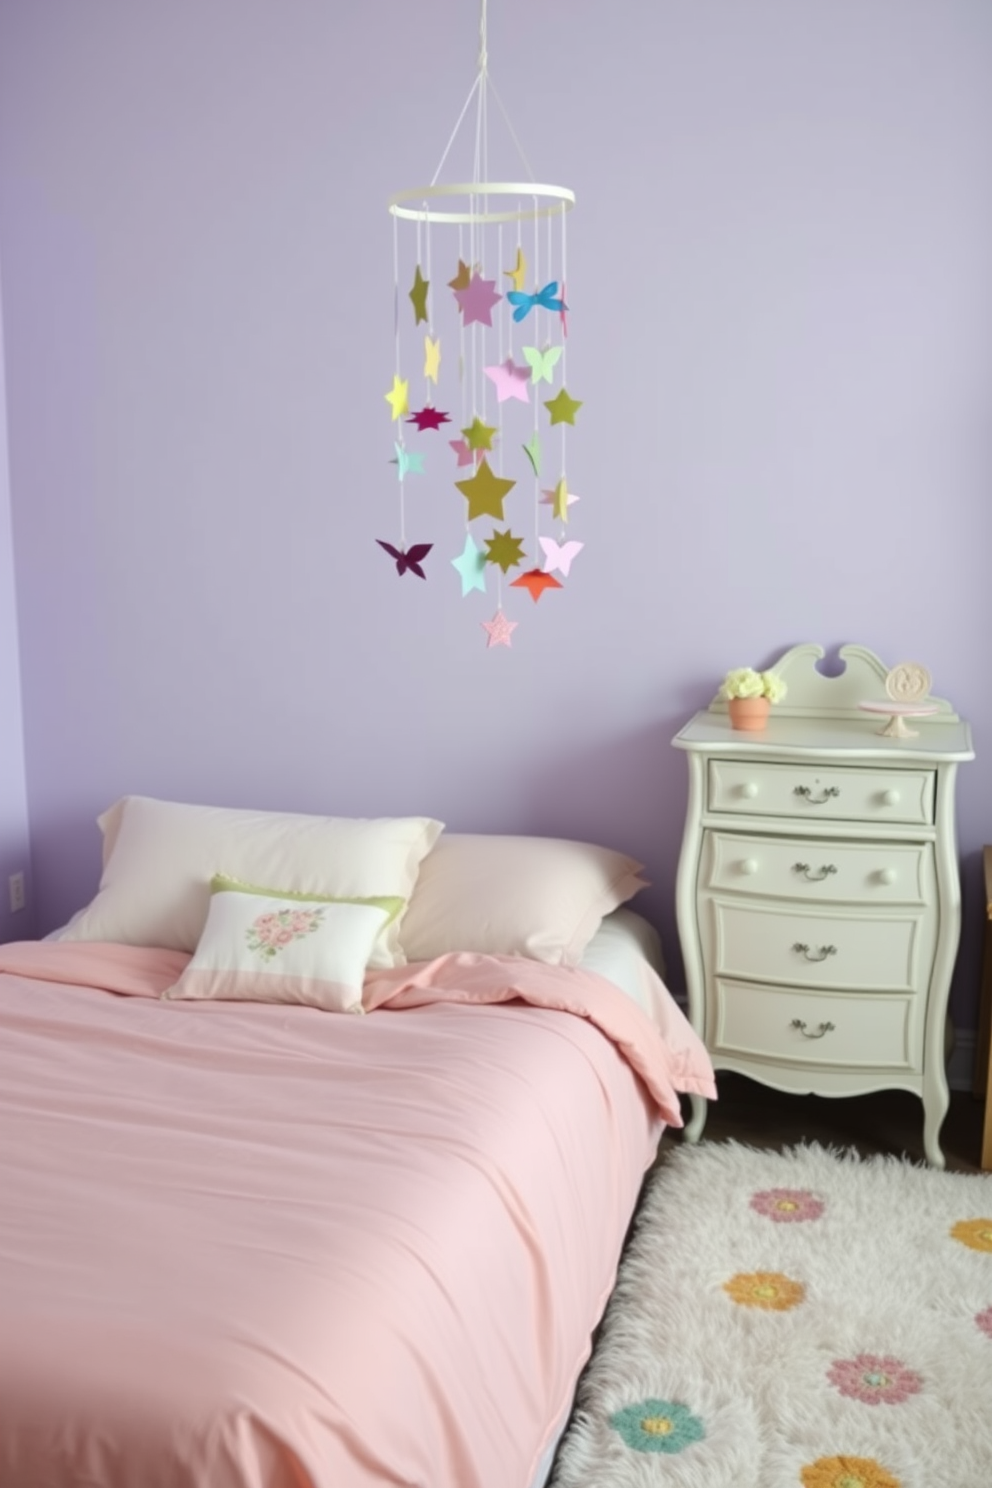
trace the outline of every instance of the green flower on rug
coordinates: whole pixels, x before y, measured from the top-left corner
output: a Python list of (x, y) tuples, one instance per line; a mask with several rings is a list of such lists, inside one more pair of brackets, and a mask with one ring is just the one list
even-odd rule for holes
[(901, 1488), (901, 1483), (875, 1460), (846, 1456), (821, 1458), (801, 1469), (800, 1477), (803, 1488)]
[(609, 1419), (610, 1426), (615, 1429), (629, 1447), (640, 1452), (674, 1454), (705, 1438), (704, 1423), (682, 1403), (653, 1399), (647, 1399), (616, 1412)]

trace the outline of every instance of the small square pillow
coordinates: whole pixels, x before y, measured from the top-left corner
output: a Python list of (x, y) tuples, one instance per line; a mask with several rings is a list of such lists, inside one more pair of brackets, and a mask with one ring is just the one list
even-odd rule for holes
[(576, 966), (604, 917), (648, 884), (640, 874), (641, 864), (620, 852), (581, 842), (553, 838), (445, 833), (422, 862), (415, 890), (399, 929), (403, 951), (408, 961), (421, 961), (458, 951), (526, 957), (552, 964)]
[(391, 897), (344, 900), (259, 887), (217, 874), (210, 882), (211, 897), (207, 921), (194, 954), (178, 981), (161, 995), (167, 999), (256, 1001), (303, 1004), (336, 1012), (362, 1012), (362, 987), (370, 952), (383, 927), (403, 910), (404, 900)]

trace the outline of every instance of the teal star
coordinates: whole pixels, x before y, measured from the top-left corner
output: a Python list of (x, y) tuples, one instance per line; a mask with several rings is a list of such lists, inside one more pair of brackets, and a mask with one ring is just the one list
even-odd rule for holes
[(402, 482), (407, 474), (424, 474), (424, 453), (416, 451), (409, 451), (399, 444), (394, 443), (396, 458), (389, 462), (398, 466), (398, 479)]
[(485, 573), (486, 557), (467, 533), (463, 550), (457, 558), (451, 560), (451, 564), (460, 574), (462, 585), (462, 598), (473, 590), (486, 591)]

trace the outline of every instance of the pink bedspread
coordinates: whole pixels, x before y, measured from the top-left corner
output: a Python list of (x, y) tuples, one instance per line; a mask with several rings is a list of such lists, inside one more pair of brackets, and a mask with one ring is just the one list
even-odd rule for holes
[(614, 1276), (621, 1238), (657, 1138), (659, 1114), (675, 1120), (674, 1088), (713, 1093), (708, 1060), (673, 1002), (666, 1036), (622, 993), (597, 976), (497, 958), (456, 957), (380, 975), (368, 989), (379, 1009), (363, 1018), (281, 1006), (157, 1001), (187, 960), (178, 953), (90, 945), (25, 943), (0, 950), (0, 1486), (9, 1488), (337, 1488), (526, 1488), (551, 1428), (565, 1408)]

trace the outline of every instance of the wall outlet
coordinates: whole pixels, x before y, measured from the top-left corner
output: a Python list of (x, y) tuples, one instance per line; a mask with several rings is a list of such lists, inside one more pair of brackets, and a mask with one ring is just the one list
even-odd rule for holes
[(9, 896), (11, 912), (17, 912), (25, 909), (25, 880), (23, 870), (9, 875)]

